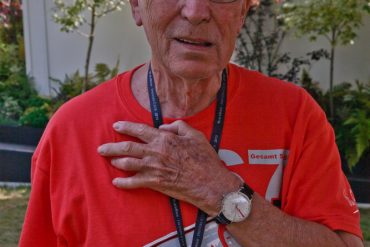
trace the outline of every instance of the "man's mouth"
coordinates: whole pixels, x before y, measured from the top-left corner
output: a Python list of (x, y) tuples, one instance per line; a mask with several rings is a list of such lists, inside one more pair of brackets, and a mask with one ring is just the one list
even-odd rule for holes
[(175, 40), (181, 43), (186, 44), (197, 46), (209, 47), (213, 45), (212, 43), (206, 41), (202, 41), (192, 40), (181, 38), (175, 38)]

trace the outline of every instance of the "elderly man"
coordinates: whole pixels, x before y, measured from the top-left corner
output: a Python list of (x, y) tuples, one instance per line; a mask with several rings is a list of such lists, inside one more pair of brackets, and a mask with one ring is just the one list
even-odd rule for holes
[(151, 61), (119, 76), (66, 103), (51, 120), (33, 157), (32, 172), (32, 193), (19, 246), (245, 246), (362, 246), (358, 210), (348, 183), (343, 175), (332, 129), (317, 104), (299, 87), (229, 64), (235, 41), (251, 2), (247, 0), (130, 0), (135, 24), (144, 27), (152, 52)]

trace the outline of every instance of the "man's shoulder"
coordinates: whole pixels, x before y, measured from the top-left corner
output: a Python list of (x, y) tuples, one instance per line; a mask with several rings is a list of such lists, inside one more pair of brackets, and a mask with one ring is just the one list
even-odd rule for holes
[(238, 78), (243, 86), (250, 88), (254, 90), (263, 91), (267, 92), (272, 91), (276, 93), (287, 93), (298, 92), (305, 91), (301, 87), (293, 83), (282, 80), (274, 77), (270, 77), (258, 71), (248, 69), (239, 66), (235, 64), (231, 64), (231, 69), (237, 73), (236, 78)]
[(279, 102), (284, 104), (297, 104), (310, 98), (309, 94), (300, 86), (290, 82), (285, 81), (272, 77), (267, 76), (259, 72), (243, 68), (237, 65), (231, 65), (231, 69), (235, 75), (233, 77), (237, 84), (238, 82), (238, 89), (239, 93), (245, 96), (248, 96), (249, 99), (255, 99), (259, 101), (264, 101), (267, 103)]
[(112, 93), (114, 93), (115, 83), (116, 78), (112, 79), (102, 83), (90, 90), (86, 92), (71, 99), (63, 104), (57, 111), (53, 117), (73, 116), (82, 112), (83, 111), (90, 111), (93, 109), (98, 110), (100, 106), (108, 101), (109, 99), (108, 95), (112, 96)]
[(120, 102), (118, 88), (118, 83), (126, 78), (127, 71), (109, 80), (98, 85), (92, 89), (80, 95), (73, 98), (62, 105), (56, 112), (53, 116), (49, 124), (59, 124), (67, 124), (71, 122), (77, 122), (80, 120), (84, 122), (95, 119), (110, 113), (115, 109)]
[(259, 72), (242, 68), (236, 65), (232, 65), (232, 69), (235, 75), (234, 76), (239, 86), (237, 92), (239, 105), (241, 101), (249, 105), (253, 105), (253, 109), (258, 109), (265, 114), (273, 113), (279, 113), (285, 116), (289, 115), (293, 121), (299, 115), (303, 115), (307, 117), (314, 116), (315, 119), (320, 118), (320, 119), (325, 118), (325, 114), (318, 104), (305, 89), (293, 83), (284, 81), (276, 78), (269, 77)]

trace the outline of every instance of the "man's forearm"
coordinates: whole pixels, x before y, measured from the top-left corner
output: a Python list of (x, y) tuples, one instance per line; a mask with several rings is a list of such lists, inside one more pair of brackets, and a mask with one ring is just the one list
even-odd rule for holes
[[(326, 227), (317, 223), (307, 221), (290, 216), (286, 214), (266, 201), (259, 195), (256, 192), (253, 199), (253, 204), (251, 213), (247, 219), (240, 223), (231, 224), (227, 226), (228, 231), (233, 235), (242, 246), (300, 246), (298, 247), (308, 246), (343, 247), (347, 246), (347, 245), (338, 234)], [(363, 246), (359, 238), (352, 242), (350, 242), (356, 244), (350, 246)]]

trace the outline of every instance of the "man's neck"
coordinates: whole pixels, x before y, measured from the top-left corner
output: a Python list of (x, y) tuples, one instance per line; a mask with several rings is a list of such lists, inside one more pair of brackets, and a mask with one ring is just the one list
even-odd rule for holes
[[(188, 80), (170, 75), (163, 70), (154, 66), (152, 68), (157, 94), (160, 102), (162, 114), (165, 117), (179, 118), (193, 115), (201, 111), (211, 104), (216, 97), (216, 96), (221, 84), (221, 74), (211, 78), (196, 80)], [(131, 86), (134, 96), (141, 105), (148, 110), (150, 110), (150, 105), (147, 86), (147, 75), (149, 64), (146, 64), (135, 72), (131, 82)]]

